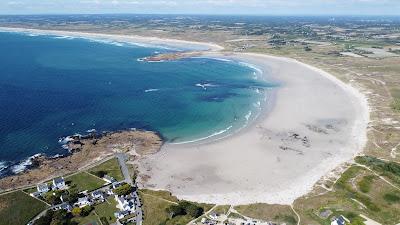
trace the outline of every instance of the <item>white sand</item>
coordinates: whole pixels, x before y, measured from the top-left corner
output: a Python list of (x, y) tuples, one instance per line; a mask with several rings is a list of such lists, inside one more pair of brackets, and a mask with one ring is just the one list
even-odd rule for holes
[[(259, 202), (265, 203), (290, 204), (297, 198), (308, 193), (319, 179), (343, 163), (350, 161), (362, 150), (366, 142), (366, 127), (370, 118), (366, 98), (356, 90), (323, 71), (294, 60), (257, 54), (234, 54), (230, 56), (214, 53), (209, 56), (228, 58), (250, 63), (267, 72), (268, 79), (278, 80), (282, 85), (277, 92), (273, 107), (267, 115), (263, 116), (246, 130), (229, 138), (208, 144), (196, 145), (165, 145), (160, 153), (146, 158), (141, 164), (141, 171), (151, 177), (144, 185), (146, 187), (169, 190), (180, 198), (194, 201), (221, 204), (245, 204)], [(300, 138), (294, 138), (292, 134), (298, 134)], [(307, 137), (305, 143), (300, 139)], [(281, 147), (290, 148), (285, 151)]]
[[(247, 128), (231, 137), (211, 143), (198, 145), (174, 145), (166, 144), (159, 153), (142, 159), (140, 163), (141, 173), (151, 176), (149, 180), (141, 185), (157, 189), (167, 189), (180, 198), (195, 201), (222, 204), (243, 204), (259, 202), (268, 203), (290, 204), (297, 198), (309, 192), (317, 181), (344, 162), (351, 161), (356, 154), (362, 151), (366, 141), (366, 130), (369, 119), (369, 112), (366, 99), (360, 92), (323, 71), (294, 60), (258, 54), (233, 54), (227, 55), (211, 51), (208, 56), (232, 59), (252, 64), (265, 71), (266, 78), (280, 82), (282, 86), (277, 89), (276, 96), (270, 110), (265, 112), (260, 118)], [(73, 32), (0, 28), (1, 30), (91, 38), (156, 45), (165, 45), (177, 47), (188, 46), (198, 49), (204, 48), (216, 51), (223, 49), (214, 44), (181, 41), (175, 40), (134, 36), (93, 34)]]

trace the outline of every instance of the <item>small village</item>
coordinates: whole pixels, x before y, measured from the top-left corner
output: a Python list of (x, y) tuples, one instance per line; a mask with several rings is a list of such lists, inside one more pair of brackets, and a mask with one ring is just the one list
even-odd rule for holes
[[(114, 197), (117, 204), (114, 215), (117, 219), (116, 224), (125, 224), (129, 222), (137, 222), (137, 224), (141, 224), (139, 218), (141, 207), (139, 198), (134, 187), (127, 183), (119, 182), (111, 176), (105, 175), (103, 178), (107, 184), (107, 185), (99, 189), (90, 192), (86, 191), (80, 192), (77, 198), (70, 201), (62, 195), (59, 197), (62, 203), (52, 206), (51, 210), (64, 210), (73, 214), (74, 215), (82, 214), (86, 209), (90, 211), (90, 207), (98, 203), (102, 203), (110, 196)], [(37, 187), (37, 191), (30, 195), (37, 198), (42, 198), (49, 192), (53, 191), (53, 195), (56, 195), (54, 191), (63, 191), (69, 188), (63, 177), (59, 177), (52, 180), (51, 184), (46, 183), (38, 184)]]
[(58, 177), (25, 190), (30, 196), (47, 204), (49, 206), (40, 213), (27, 224), (32, 225), (48, 224), (48, 221), (54, 221), (57, 215), (62, 215), (64, 222), (59, 224), (69, 224), (72, 220), (74, 224), (86, 224), (101, 225), (114, 224), (118, 225), (127, 224), (142, 224), (143, 216), (141, 201), (137, 192), (137, 187), (131, 176), (123, 154), (117, 154), (115, 158), (109, 159), (94, 167), (88, 170), (78, 172), (74, 174), (64, 177)]

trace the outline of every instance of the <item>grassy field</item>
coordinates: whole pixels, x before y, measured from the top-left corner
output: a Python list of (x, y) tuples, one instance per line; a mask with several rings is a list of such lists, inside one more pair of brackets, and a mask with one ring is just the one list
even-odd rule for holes
[(108, 175), (113, 177), (119, 181), (124, 180), (123, 175), (120, 169), (120, 167), (117, 159), (115, 158), (113, 158), (95, 167), (91, 168), (88, 172), (95, 175), (98, 172), (104, 172)]
[(67, 184), (73, 188), (75, 188), (79, 191), (83, 191), (86, 190), (91, 191), (99, 188), (103, 186), (106, 182), (99, 178), (98, 178), (93, 175), (89, 174), (86, 172), (80, 172), (80, 173), (70, 176), (65, 179)]
[(144, 218), (143, 225), (155, 225), (162, 224), (162, 222), (164, 222), (168, 219), (168, 215), (167, 215), (165, 210), (172, 205), (174, 204), (161, 199), (155, 196), (145, 194), (144, 195), (141, 189), (139, 192), (143, 205)]
[[(144, 218), (143, 225), (157, 225), (161, 224), (170, 225), (177, 225), (181, 224), (182, 225), (186, 224), (195, 218), (188, 215), (177, 216), (173, 218), (169, 218), (168, 214), (166, 213), (166, 209), (173, 205), (177, 205), (179, 201), (175, 196), (171, 196), (169, 192), (162, 191), (140, 190), (139, 193), (143, 204)], [(197, 206), (202, 207), (205, 212), (212, 208), (212, 205), (195, 203)]]
[(94, 209), (88, 216), (84, 217), (74, 217), (72, 220), (72, 222), (75, 222), (79, 224), (80, 225), (84, 225), (88, 224), (95, 225), (95, 223), (100, 224), (99, 217), (96, 215)]
[(178, 202), (179, 200), (169, 192), (165, 191), (155, 191), (147, 189), (141, 189), (140, 191), (142, 194), (149, 195), (157, 197), (174, 202)]
[(296, 216), (290, 207), (291, 206), (283, 205), (279, 205), (259, 204), (253, 204), (249, 205), (245, 205), (237, 206), (234, 208), (240, 213), (243, 215), (256, 219), (260, 219), (266, 221), (272, 221), (278, 223), (285, 223), (289, 225), (293, 225), (297, 224), (297, 218)]
[(95, 205), (94, 209), (97, 214), (100, 218), (103, 217), (105, 217), (110, 224), (116, 222), (116, 218), (114, 216), (114, 212), (118, 211), (116, 207), (117, 203), (113, 197), (109, 197), (106, 201), (100, 204), (96, 205)]
[(27, 224), (31, 219), (42, 211), (47, 208), (47, 205), (40, 201), (36, 199), (21, 191), (17, 191), (11, 193), (0, 195), (0, 225), (8, 225)]

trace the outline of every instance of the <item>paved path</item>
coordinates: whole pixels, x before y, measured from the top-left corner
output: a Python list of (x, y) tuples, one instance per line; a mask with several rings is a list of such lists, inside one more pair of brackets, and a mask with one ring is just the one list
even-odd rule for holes
[(133, 185), (133, 182), (129, 172), (128, 168), (126, 164), (126, 160), (127, 158), (125, 154), (123, 153), (116, 153), (116, 156), (118, 160), (121, 170), (125, 179), (125, 182), (131, 185)]

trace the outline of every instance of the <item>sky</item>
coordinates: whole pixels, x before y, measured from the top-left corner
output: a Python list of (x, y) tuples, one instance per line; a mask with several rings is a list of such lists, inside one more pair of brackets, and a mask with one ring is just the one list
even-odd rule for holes
[(400, 15), (400, 0), (0, 0), (0, 14), (83, 14), (106, 13), (122, 13), (145, 14), (234, 14), (257, 15)]

